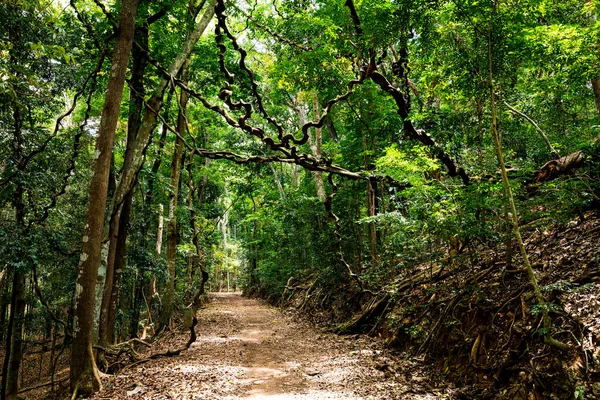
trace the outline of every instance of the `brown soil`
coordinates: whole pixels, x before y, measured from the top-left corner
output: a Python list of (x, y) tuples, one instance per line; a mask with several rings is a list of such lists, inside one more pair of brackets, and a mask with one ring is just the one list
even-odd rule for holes
[[(434, 399), (451, 397), (451, 390), (447, 388), (436, 388), (429, 378), (425, 378), (424, 368), (417, 360), (395, 360), (386, 350), (381, 341), (362, 336), (342, 337), (319, 331), (312, 326), (258, 300), (245, 298), (238, 294), (219, 293), (211, 296), (211, 301), (206, 308), (199, 311), (198, 339), (189, 350), (179, 356), (155, 360), (122, 371), (104, 380), (104, 390), (95, 395), (94, 399), (332, 399)], [(188, 338), (183, 331), (171, 337), (170, 343), (174, 348)]]

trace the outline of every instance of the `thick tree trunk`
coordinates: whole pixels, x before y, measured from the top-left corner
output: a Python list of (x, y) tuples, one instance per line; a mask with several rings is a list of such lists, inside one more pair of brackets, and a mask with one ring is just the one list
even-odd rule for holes
[[(126, 248), (127, 230), (133, 198), (133, 191), (131, 190), (126, 193), (122, 203), (113, 213), (110, 217), (109, 234), (110, 245), (108, 251), (106, 277), (103, 293), (99, 329), (99, 345), (104, 348), (114, 342), (114, 327), (121, 272), (126, 254)], [(127, 143), (124, 157), (123, 176), (134, 173), (132, 170), (136, 141), (142, 113), (145, 91), (143, 79), (148, 61), (139, 48), (134, 47), (132, 51), (132, 72), (130, 96), (130, 104), (127, 129)], [(135, 40), (146, 47), (148, 42), (148, 29), (145, 21), (141, 26), (137, 26), (135, 32)]]
[(119, 25), (119, 36), (115, 45), (111, 69), (98, 135), (92, 168), (93, 174), (90, 185), (87, 215), (83, 238), (83, 243), (77, 277), (75, 298), (74, 335), (71, 352), (70, 373), (71, 390), (85, 395), (93, 393), (101, 388), (101, 385), (92, 349), (94, 317), (95, 289), (100, 255), (108, 186), (108, 178), (115, 132), (118, 120), (126, 72), (134, 34), (138, 0), (122, 0)]
[[(178, 202), (179, 187), (181, 171), (183, 142), (179, 135), (176, 139), (171, 168), (171, 175), (170, 180), (171, 192), (169, 196), (169, 203), (167, 233), (167, 265), (169, 275), (163, 298), (163, 305), (159, 319), (160, 329), (167, 327), (173, 312), (175, 289), (176, 261), (176, 250), (178, 238), (177, 231), (177, 227), (176, 210)], [(188, 99), (187, 92), (182, 90), (180, 95), (177, 131), (182, 137), (185, 134), (187, 121), (185, 115), (185, 110)], [(186, 81), (186, 65), (182, 74), (182, 80)]]

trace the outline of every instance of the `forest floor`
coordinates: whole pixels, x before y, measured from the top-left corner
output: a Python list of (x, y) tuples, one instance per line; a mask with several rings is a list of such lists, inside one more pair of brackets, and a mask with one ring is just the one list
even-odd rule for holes
[[(448, 386), (432, 380), (431, 373), (421, 361), (392, 355), (385, 347), (383, 342), (366, 336), (339, 336), (319, 330), (310, 324), (259, 300), (247, 298), (231, 293), (211, 294), (211, 301), (198, 313), (197, 340), (190, 349), (179, 356), (153, 360), (136, 367), (126, 368), (115, 374), (104, 378), (104, 389), (92, 399), (349, 399), (436, 399), (452, 397), (453, 390)], [(172, 334), (168, 340), (162, 340), (154, 346), (180, 347), (188, 338), (187, 330)]]

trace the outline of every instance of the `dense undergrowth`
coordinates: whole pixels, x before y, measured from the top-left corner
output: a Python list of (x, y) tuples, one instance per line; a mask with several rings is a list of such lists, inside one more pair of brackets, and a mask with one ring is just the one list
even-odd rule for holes
[[(600, 371), (600, 330), (597, 297), (600, 293), (600, 215), (598, 211), (598, 171), (594, 149), (590, 148), (588, 165), (574, 174), (537, 186), (534, 195), (525, 186), (517, 188), (522, 230), (527, 250), (546, 301), (542, 304), (536, 301), (515, 241), (503, 220), (504, 212), (501, 188), (492, 175), (470, 188), (447, 189), (448, 196), (438, 193), (418, 209), (411, 208), (411, 197), (424, 193), (400, 193), (401, 200), (391, 201), (387, 212), (374, 218), (344, 224), (343, 255), (359, 277), (359, 285), (335, 256), (334, 234), (315, 237), (323, 246), (294, 246), (294, 239), (278, 241), (277, 264), (280, 277), (271, 276), (269, 262), (258, 263), (254, 283), (246, 290), (285, 307), (292, 307), (316, 323), (342, 334), (361, 333), (382, 338), (392, 347), (411, 356), (424, 358), (435, 365), (440, 374), (456, 384), (466, 399), (596, 398), (600, 393), (597, 381)], [(352, 235), (369, 223), (375, 223), (379, 237), (377, 258), (371, 257), (370, 248), (359, 249)], [(544, 344), (544, 329), (541, 322), (542, 307), (546, 307), (553, 321), (553, 336), (570, 345), (570, 350), (562, 351)], [(296, 233), (304, 238), (312, 230), (299, 222), (286, 220), (286, 225), (306, 230)], [(440, 216), (438, 204), (445, 201), (455, 206), (452, 212)], [(311, 264), (320, 249), (328, 255), (319, 265)], [(317, 211), (311, 216), (326, 225), (326, 215)], [(527, 181), (514, 171), (512, 183)], [(299, 252), (288, 259), (287, 248)], [(340, 214), (345, 212), (343, 203), (337, 206)]]

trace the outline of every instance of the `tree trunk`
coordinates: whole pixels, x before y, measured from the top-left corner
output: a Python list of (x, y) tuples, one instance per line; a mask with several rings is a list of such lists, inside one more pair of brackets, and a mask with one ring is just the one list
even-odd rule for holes
[(484, 137), (483, 112), (483, 101), (479, 98), (474, 99), (476, 103), (477, 117), (477, 149), (478, 161), (480, 168), (483, 168), (483, 147), (482, 149)]
[(109, 299), (109, 302), (106, 330), (107, 339), (108, 343), (114, 343), (114, 328), (116, 315), (116, 311), (119, 293), (122, 271), (126, 264), (126, 251), (127, 229), (129, 223), (131, 208), (133, 197), (133, 192), (129, 192), (125, 197), (119, 219), (119, 224), (116, 251), (113, 268), (114, 269), (113, 278)]
[(90, 185), (87, 215), (83, 238), (83, 243), (77, 277), (75, 298), (74, 335), (71, 352), (70, 371), (71, 391), (88, 395), (100, 390), (101, 386), (92, 349), (95, 290), (100, 255), (108, 186), (108, 178), (115, 132), (117, 125), (122, 97), (126, 71), (133, 41), (138, 0), (122, 0), (119, 25), (119, 36), (115, 45), (110, 75), (102, 113), (92, 168), (93, 174)]
[[(157, 118), (156, 112), (160, 110), (163, 104), (163, 99), (164, 93), (170, 82), (167, 78), (162, 78), (155, 88), (151, 97), (147, 102), (147, 106), (141, 121), (136, 140), (132, 168), (123, 171), (123, 175), (113, 198), (112, 209), (116, 210), (121, 203), (128, 192), (132, 190), (135, 181), (144, 161), (144, 155), (152, 133), (155, 127)], [(178, 75), (185, 62), (189, 57), (195, 45), (205, 30), (214, 15), (215, 0), (212, 0), (201, 19), (196, 25), (194, 30), (187, 38), (180, 53), (176, 56), (168, 70), (169, 74), (174, 77)]]
[[(9, 305), (10, 307), (10, 296), (9, 285), (8, 283), (12, 275), (11, 271), (5, 266), (0, 284), (0, 338), (4, 338), (4, 334), (6, 325), (6, 321)], [(1, 394), (1, 388), (0, 391)]]
[[(367, 209), (368, 217), (374, 217), (376, 214), (376, 192), (375, 187), (376, 183), (372, 183), (369, 179), (367, 182)], [(368, 224), (369, 236), (369, 245), (373, 262), (378, 262), (379, 258), (377, 247), (377, 232), (376, 228), (375, 223), (371, 222)]]
[(140, 310), (143, 299), (143, 289), (145, 284), (144, 275), (141, 271), (140, 273), (136, 273), (136, 277), (134, 281), (134, 286), (132, 306), (132, 314), (130, 322), (130, 332), (129, 334), (130, 338), (138, 338), (138, 329), (140, 318)]
[[(285, 193), (284, 188), (281, 181), (276, 169), (273, 163), (269, 163), (269, 166), (273, 174), (274, 178), (275, 181), (279, 191), (280, 199), (283, 200), (285, 199)], [(322, 182), (322, 177), (321, 180)]]
[[(125, 265), (127, 249), (127, 232), (133, 199), (133, 190), (129, 190), (124, 197), (121, 212), (116, 214), (118, 221), (118, 233), (114, 257), (109, 254), (109, 260), (114, 262), (108, 267), (113, 269), (113, 278), (108, 302), (106, 324), (106, 340), (110, 343), (114, 343), (114, 328), (116, 316), (116, 311), (119, 294), (122, 271)], [(130, 98), (131, 105), (129, 111), (127, 131), (127, 144), (123, 169), (130, 171), (133, 167), (133, 160), (138, 133), (139, 132), (145, 94), (145, 89), (143, 79), (148, 62), (141, 49), (135, 47), (132, 52), (133, 59)], [(140, 44), (146, 47), (148, 43), (148, 26), (143, 22), (136, 30), (136, 38)], [(105, 291), (105, 296), (109, 293)]]
[[(545, 303), (545, 299), (538, 284), (538, 282), (530, 262), (521, 234), (518, 216), (515, 203), (504, 160), (500, 138), (497, 125), (497, 117), (495, 101), (492, 55), (492, 47), (491, 32), (493, 17), (492, 13), (488, 34), (487, 53), (488, 63), (488, 81), (490, 92), (491, 122), (491, 130), (497, 157), (500, 166), (503, 184), (504, 186), (512, 221), (513, 233), (517, 241), (523, 261), (524, 267), (526, 271), (536, 299), (541, 306), (543, 326), (545, 328), (544, 341), (547, 344), (565, 351), (569, 349), (568, 345), (553, 338), (551, 333), (552, 327), (552, 323)], [(491, 12), (495, 13), (495, 9)]]
[[(147, 208), (150, 209), (152, 203), (154, 187), (154, 182), (159, 169), (162, 162), (162, 157), (164, 146), (166, 142), (167, 130), (168, 132), (167, 124), (163, 123), (163, 127), (161, 133), (158, 144), (157, 154), (155, 158), (152, 166), (150, 175), (148, 179), (148, 184), (145, 196), (145, 200), (144, 203)], [(166, 103), (167, 105), (163, 115), (163, 120), (168, 121), (169, 119), (169, 106), (168, 106), (171, 102), (171, 97), (174, 91), (173, 87), (169, 92)]]
[[(326, 194), (325, 190), (323, 177), (322, 172), (318, 171), (313, 172), (318, 197), (321, 202), (324, 202), (326, 198)], [(317, 159), (321, 159), (322, 149), (322, 129), (316, 127), (315, 130), (314, 149), (311, 145), (311, 149), (313, 150), (313, 154)], [(317, 121), (320, 119), (320, 111), (319, 107), (318, 98), (315, 96), (313, 100), (313, 104), (314, 120)]]
[(339, 138), (334, 124), (332, 120), (330, 115), (328, 115), (325, 120), (325, 125), (328, 131), (329, 131), (330, 137), (333, 142), (339, 142)]
[[(156, 250), (156, 254), (158, 258), (161, 254), (162, 250), (162, 241), (164, 229), (164, 216), (163, 218), (164, 209), (163, 205), (159, 203), (159, 215), (157, 233)], [(150, 281), (149, 296), (148, 313), (148, 317), (150, 320), (154, 297), (156, 296), (156, 278), (153, 276)]]
[[(142, 336), (145, 338), (146, 334), (147, 327), (151, 324), (152, 318), (152, 314), (154, 299), (156, 295), (156, 279), (153, 273), (150, 278), (149, 285), (149, 289), (147, 303), (147, 319)], [(158, 228), (157, 231), (156, 252), (157, 258), (160, 256), (162, 248), (162, 240), (164, 225), (163, 212), (164, 208), (162, 204), (159, 204)], [(151, 331), (154, 333), (154, 329), (152, 327)]]
[(106, 281), (107, 262), (109, 242), (107, 241), (102, 245), (101, 254), (101, 261), (98, 270), (97, 276), (97, 281), (95, 293), (95, 301), (94, 324), (94, 333), (97, 335), (94, 340), (94, 343), (97, 343), (99, 334), (100, 326), (100, 318), (104, 288)]
[[(176, 139), (171, 168), (171, 175), (170, 180), (171, 192), (169, 196), (169, 203), (167, 233), (167, 264), (169, 275), (163, 298), (163, 304), (159, 320), (160, 327), (159, 330), (168, 326), (173, 311), (175, 291), (176, 259), (176, 250), (178, 238), (177, 231), (177, 227), (176, 210), (178, 202), (179, 187), (181, 171), (182, 158), (183, 140), (179, 137), (185, 134), (187, 122), (185, 115), (185, 111), (188, 99), (187, 92), (182, 90), (180, 94), (179, 111), (178, 115), (177, 128), (178, 135)], [(187, 76), (187, 69), (188, 61), (182, 70), (182, 79), (185, 83)]]
[[(114, 343), (114, 327), (121, 272), (126, 254), (126, 248), (127, 230), (133, 197), (133, 190), (126, 192), (122, 205), (116, 209), (110, 217), (109, 236), (110, 243), (107, 260), (106, 283), (104, 284), (99, 329), (99, 345), (104, 348), (110, 343)], [(130, 96), (130, 104), (127, 129), (127, 143), (124, 157), (123, 176), (133, 173), (133, 160), (138, 130), (139, 130), (144, 101), (145, 91), (143, 79), (148, 62), (141, 49), (134, 47), (132, 51), (132, 72)], [(142, 46), (146, 47), (148, 42), (148, 28), (144, 21), (141, 25), (136, 27), (135, 38)]]
[[(25, 273), (17, 268), (14, 268), (12, 289), (10, 307), (10, 314), (6, 339), (5, 357), (3, 366), (2, 377), (2, 385), (0, 393), (2, 399), (16, 399), (19, 387), (19, 375), (22, 357), (23, 330), (25, 314)], [(18, 227), (23, 228), (25, 224), (24, 197), (24, 192), (21, 185), (17, 184), (15, 190), (15, 197), (14, 201), (15, 211), (15, 221)], [(16, 130), (20, 132), (20, 124), (17, 122)], [(15, 112), (15, 120), (18, 120), (18, 112)]]
[[(192, 241), (196, 251), (196, 257), (199, 268), (201, 272), (201, 281), (196, 296), (199, 297), (203, 295), (205, 291), (205, 285), (208, 280), (209, 276), (205, 268), (204, 262), (205, 262), (204, 252), (199, 241), (200, 232), (196, 222), (196, 212), (193, 206), (194, 191), (196, 191), (196, 187), (193, 182), (192, 164), (193, 154), (190, 157), (190, 161), (187, 166), (188, 174), (188, 185), (187, 206), (190, 213), (190, 222), (193, 234)], [(204, 175), (202, 189), (204, 189), (207, 183), (207, 174)], [(208, 163), (205, 163), (205, 164), (208, 169)], [(204, 203), (200, 203), (201, 206)]]
[(25, 274), (19, 271), (15, 271), (13, 278), (13, 286), (7, 336), (7, 344), (5, 354), (3, 381), (3, 399), (11, 400), (18, 398), (19, 380), (19, 374), (22, 357), (22, 334), (25, 310)]
[[(208, 182), (208, 173), (204, 173), (206, 174), (203, 177), (203, 181), (199, 194), (198, 198), (199, 202), (201, 205), (205, 203), (206, 195), (206, 190)], [(205, 168), (207, 171), (210, 166), (210, 159), (206, 157), (205, 162)]]
[(600, 78), (596, 79), (592, 79), (591, 82), (593, 90), (595, 103), (598, 114), (600, 114)]
[[(309, 133), (308, 139), (311, 152), (315, 158), (320, 159), (321, 154), (322, 134), (321, 128), (315, 128), (315, 132), (314, 137)], [(318, 171), (313, 171), (312, 173), (314, 178), (317, 195), (320, 201), (324, 202), (326, 197), (322, 172)], [(298, 115), (299, 126), (303, 126), (307, 123), (308, 115), (308, 107), (301, 103), (295, 108)], [(317, 120), (320, 118), (320, 113), (317, 99), (315, 95), (313, 105), (314, 119)], [(293, 171), (293, 180), (297, 185), (297, 171)]]

